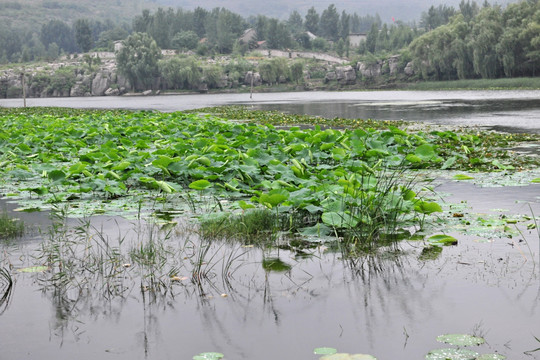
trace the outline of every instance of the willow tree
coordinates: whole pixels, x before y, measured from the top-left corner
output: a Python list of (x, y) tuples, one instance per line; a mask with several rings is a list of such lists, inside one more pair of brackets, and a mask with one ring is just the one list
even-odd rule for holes
[(158, 61), (161, 57), (161, 51), (154, 39), (145, 33), (134, 33), (123, 41), (123, 46), (116, 56), (118, 72), (125, 76), (131, 83), (133, 90), (139, 89), (141, 87), (148, 88), (152, 87), (155, 79), (159, 76)]

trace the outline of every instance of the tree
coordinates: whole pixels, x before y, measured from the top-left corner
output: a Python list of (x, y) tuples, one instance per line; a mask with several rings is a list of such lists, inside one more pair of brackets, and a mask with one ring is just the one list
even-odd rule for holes
[(172, 40), (172, 44), (175, 49), (184, 50), (191, 50), (196, 49), (198, 44), (199, 40), (198, 34), (193, 31), (185, 31), (178, 33), (174, 36)]
[(301, 32), (303, 28), (303, 20), (301, 16), (297, 10), (294, 10), (290, 15), (288, 20), (287, 21), (287, 25), (292, 34), (296, 34)]
[(371, 27), (371, 29), (367, 36), (366, 41), (366, 48), (368, 52), (374, 53), (376, 48), (379, 32), (379, 26), (377, 23), (373, 23)]
[(332, 41), (337, 41), (339, 34), (339, 15), (334, 4), (330, 4), (326, 10), (324, 10), (320, 18), (320, 23), (319, 25), (321, 33), (324, 37)]
[(339, 26), (340, 38), (344, 39), (345, 40), (347, 39), (351, 31), (350, 30), (350, 15), (349, 15), (344, 11), (343, 11), (339, 22)]
[(60, 49), (68, 53), (75, 52), (77, 48), (77, 46), (73, 32), (71, 28), (65, 23), (59, 20), (51, 20), (45, 24), (41, 27), (40, 36), (41, 41), (45, 47), (54, 42), (58, 45)]
[(303, 75), (304, 65), (303, 61), (294, 61), (290, 66), (290, 73), (291, 81), (293, 81), (297, 83), (298, 84), (303, 81)]
[(138, 89), (141, 85), (145, 88), (150, 88), (154, 80), (159, 75), (158, 66), (158, 61), (161, 57), (161, 51), (154, 40), (147, 33), (134, 33), (124, 40), (122, 49), (117, 53), (117, 63), (118, 71), (125, 76), (130, 82), (133, 89)]
[(87, 19), (77, 19), (74, 24), (74, 30), (76, 42), (80, 49), (84, 52), (88, 52), (93, 46), (93, 37), (89, 22)]
[(319, 23), (320, 19), (318, 14), (315, 8), (311, 7), (308, 11), (305, 17), (305, 21), (304, 24), (306, 31), (308, 31), (314, 34), (318, 34), (319, 32)]
[(160, 60), (158, 63), (160, 74), (165, 80), (169, 88), (180, 89), (194, 89), (198, 87), (202, 76), (202, 73), (196, 59), (193, 57), (179, 58), (181, 57), (172, 57), (174, 58)]

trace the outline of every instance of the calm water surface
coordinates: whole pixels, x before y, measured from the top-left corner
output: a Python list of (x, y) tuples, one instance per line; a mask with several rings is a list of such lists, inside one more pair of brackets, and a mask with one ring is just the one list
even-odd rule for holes
[[(526, 356), (524, 352), (540, 346), (533, 336), (540, 337), (540, 242), (536, 230), (524, 230), (522, 236), (513, 239), (458, 233), (449, 234), (459, 239), (459, 245), (445, 248), (440, 259), (420, 261), (421, 243), (406, 240), (394, 248), (391, 256), (372, 256), (349, 262), (321, 247), (311, 257), (303, 258), (289, 251), (264, 250), (219, 244), (213, 249), (219, 258), (233, 252), (244, 253), (235, 264), (236, 271), (224, 282), (219, 265), (214, 275), (199, 288), (188, 282), (174, 285), (171, 292), (162, 296), (142, 296), (136, 284), (125, 296), (107, 298), (99, 291), (83, 295), (73, 291), (64, 299), (53, 290), (45, 290), (35, 274), (14, 273), (15, 283), (9, 301), (0, 302), (0, 359), (174, 359), (187, 360), (204, 351), (222, 351), (228, 360), (319, 359), (311, 353), (315, 347), (332, 346), (343, 352), (372, 354), (380, 360), (423, 359), (428, 351), (446, 346), (435, 341), (436, 336), (447, 333), (480, 333), (489, 343), (475, 350), (481, 353), (499, 352), (511, 359), (539, 359), (540, 351)], [(390, 120), (399, 119), (461, 125), (478, 125), (508, 131), (540, 132), (540, 91), (381, 92), (256, 94), (251, 101), (248, 94), (102, 98), (28, 99), (29, 106), (67, 106), (71, 107), (149, 109), (172, 111), (226, 104), (248, 104), (258, 108), (326, 116), (357, 117)], [(500, 214), (540, 214), (540, 185), (520, 187), (484, 188), (473, 184), (442, 181), (434, 189), (446, 196), (443, 201), (463, 205), (463, 212), (496, 217)], [(16, 243), (0, 243), (0, 251), (16, 268), (30, 265), (44, 236), (36, 231), (29, 238)], [(133, 232), (136, 222), (119, 218), (98, 217), (93, 219), (95, 226), (113, 239)], [(262, 257), (277, 256), (293, 267), (288, 273), (265, 272), (260, 264)], [(46, 232), (49, 224), (47, 213), (21, 215), (25, 221)], [(198, 243), (196, 234), (181, 229), (169, 240), (171, 246), (179, 246), (188, 240)], [(0, 100), (0, 106), (18, 106), (21, 100)], [(3, 202), (1, 206), (11, 211), (16, 205)]]
[[(316, 115), (327, 117), (369, 118), (379, 120), (398, 120), (417, 121), (457, 125), (478, 125), (503, 131), (540, 133), (540, 90), (524, 91), (520, 90), (510, 91), (493, 91), (377, 91), (355, 92), (304, 92), (282, 93), (255, 93), (251, 100), (249, 94), (220, 94), (155, 96), (63, 98), (27, 99), (28, 106), (53, 106), (83, 108), (118, 108), (155, 110), (168, 112), (212, 106), (235, 104), (249, 105), (259, 109), (274, 109), (294, 113)], [(22, 106), (22, 99), (0, 100), (0, 106)]]

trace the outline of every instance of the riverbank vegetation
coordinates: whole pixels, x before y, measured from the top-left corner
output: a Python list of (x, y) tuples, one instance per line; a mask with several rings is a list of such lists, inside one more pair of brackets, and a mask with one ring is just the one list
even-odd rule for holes
[[(196, 90), (227, 89), (253, 85), (270, 87), (285, 83), (297, 85), (301, 89), (323, 89), (400, 87), (404, 83), (435, 81), (515, 78), (536, 79), (540, 67), (538, 2), (523, 1), (503, 7), (486, 3), (480, 6), (475, 2), (462, 1), (458, 8), (447, 6), (432, 7), (422, 15), (419, 25), (396, 22), (387, 25), (377, 16), (350, 14), (331, 5), (320, 14), (313, 7), (303, 16), (294, 10), (286, 21), (281, 21), (261, 15), (246, 19), (224, 8), (209, 10), (158, 9), (152, 13), (147, 9), (133, 19), (132, 24), (117, 24), (79, 19), (70, 26), (59, 20), (52, 20), (40, 29), (32, 29), (25, 36), (14, 34), (19, 30), (6, 28), (5, 36), (0, 36), (0, 63), (12, 64), (40, 60), (52, 61), (64, 54), (63, 61), (72, 60), (74, 52), (94, 50), (96, 55), (82, 57), (77, 69), (70, 72), (73, 77), (90, 77), (78, 80), (77, 90), (70, 93), (65, 90), (37, 91), (29, 88), (34, 96), (62, 96), (103, 95), (108, 88), (110, 94), (117, 95), (127, 90)], [(439, 85), (445, 88), (539, 88), (535, 80), (515, 80), (519, 83), (460, 83)], [(0, 97), (22, 96), (21, 67), (16, 74), (0, 81)], [(56, 77), (56, 71), (32, 71), (28, 83), (39, 90), (38, 82), (47, 82), (41, 77)], [(122, 41), (124, 45), (113, 64), (100, 64), (98, 52), (118, 50)], [(100, 91), (87, 91), (93, 80), (109, 77), (109, 87)], [(320, 57), (317, 64), (304, 60), (286, 59), (296, 51), (304, 52), (305, 58)], [(428, 84), (415, 87), (433, 89), (440, 86)], [(138, 53), (146, 55), (134, 57)]]

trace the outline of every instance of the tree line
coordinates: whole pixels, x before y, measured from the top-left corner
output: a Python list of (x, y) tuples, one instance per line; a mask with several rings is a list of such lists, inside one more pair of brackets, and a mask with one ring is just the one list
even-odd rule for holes
[[(199, 7), (193, 10), (159, 8), (154, 14), (147, 10), (134, 18), (131, 25), (80, 19), (69, 25), (59, 20), (52, 20), (42, 26), (38, 32), (22, 32), (0, 24), (0, 63), (52, 59), (62, 53), (85, 52), (91, 49), (112, 50), (114, 41), (127, 39), (130, 34), (147, 34), (160, 49), (175, 49), (181, 52), (192, 51), (202, 56), (233, 53), (243, 55), (263, 41), (269, 49), (315, 50), (323, 52), (331, 51), (340, 56), (360, 55), (373, 60), (400, 53), (404, 61), (413, 63), (421, 79), (434, 80), (535, 76), (540, 63), (540, 4), (538, 0), (526, 0), (503, 7), (485, 2), (481, 5), (469, 0), (462, 0), (457, 8), (445, 5), (432, 6), (422, 14), (419, 24), (408, 24), (398, 21), (383, 23), (379, 16), (351, 14), (338, 10), (333, 3), (319, 13), (313, 6), (303, 15), (296, 11), (291, 12), (286, 21), (259, 15), (245, 18), (224, 8), (208, 10)], [(366, 40), (353, 50), (347, 40), (350, 33), (366, 33)], [(254, 29), (256, 36), (245, 42), (239, 40), (247, 29)]]
[(443, 24), (415, 39), (410, 45), (405, 53), (414, 63), (421, 78), (427, 80), (449, 80), (458, 79), (536, 76), (540, 69), (540, 1), (530, 0), (508, 5), (504, 10), (501, 6), (491, 6), (485, 2), (481, 8), (474, 3), (462, 3), (459, 10), (448, 19), (447, 23)]

